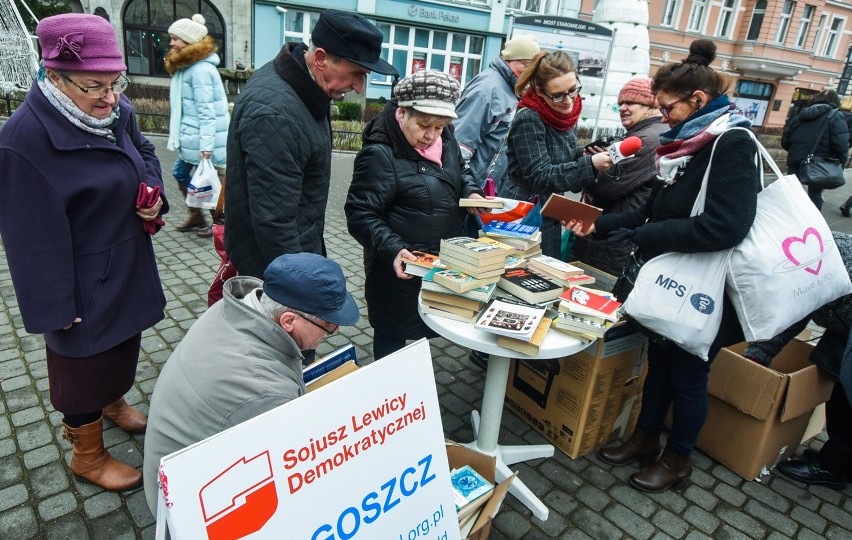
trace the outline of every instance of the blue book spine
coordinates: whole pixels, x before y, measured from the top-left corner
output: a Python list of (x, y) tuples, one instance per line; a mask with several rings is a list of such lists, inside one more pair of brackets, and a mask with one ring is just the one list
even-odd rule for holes
[(334, 351), (322, 359), (318, 361), (312, 366), (308, 366), (303, 372), (303, 379), (306, 384), (311, 381), (329, 372), (350, 360), (356, 360), (356, 350), (353, 344), (349, 344)]

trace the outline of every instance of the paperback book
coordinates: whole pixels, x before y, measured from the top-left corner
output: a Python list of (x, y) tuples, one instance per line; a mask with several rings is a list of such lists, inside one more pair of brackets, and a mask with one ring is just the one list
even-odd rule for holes
[(531, 340), (540, 322), (545, 315), (547, 309), (534, 306), (507, 302), (500, 299), (495, 299), (486, 308), (475, 325), (479, 329), (492, 333), (526, 341)]
[(480, 208), (503, 208), (505, 204), (503, 200), (496, 198), (477, 199), (475, 198), (461, 198), (459, 201), (459, 207), (465, 208), (469, 207)]
[(495, 283), (500, 280), (500, 274), (483, 278), (474, 277), (460, 270), (452, 268), (439, 270), (430, 276), (434, 282), (447, 288), (454, 292), (461, 293)]
[(404, 260), (404, 272), (411, 275), (421, 277), (434, 267), (440, 267), (441, 264), (437, 255), (421, 251), (413, 251), (411, 252), (417, 259), (413, 261)]
[(461, 293), (456, 292), (433, 281), (432, 276), (441, 270), (434, 269), (422, 277), (421, 288), (423, 290), (447, 294), (455, 294), (467, 299), (474, 300), (480, 302), (487, 302), (492, 298), (497, 287), (496, 283), (480, 286)]
[(560, 296), (563, 306), (572, 313), (590, 315), (600, 317), (615, 322), (619, 319), (618, 309), (622, 304), (605, 293), (597, 292), (587, 288), (579, 287), (572, 287)]
[(537, 232), (532, 238), (528, 239), (512, 237), (493, 233), (486, 234), (484, 231), (480, 230), (478, 233), (480, 238), (492, 238), (506, 245), (512, 246), (516, 251), (516, 255), (525, 256), (529, 256), (529, 252), (538, 249), (541, 243), (540, 232)]
[(584, 232), (587, 232), (595, 221), (602, 213), (602, 209), (576, 200), (571, 199), (560, 194), (555, 193), (550, 196), (541, 209), (542, 216), (549, 217), (556, 220), (569, 222), (573, 220), (582, 221)]
[(546, 335), (552, 324), (552, 320), (548, 317), (543, 317), (529, 342), (501, 335), (497, 337), (497, 345), (531, 356), (537, 356)]
[(458, 469), (451, 470), (451, 484), (453, 489), (455, 504), (459, 520), (463, 519), (482, 506), (487, 500), (494, 488), (494, 485), (488, 481), (468, 465), (466, 465)]
[(525, 225), (517, 223), (497, 221), (493, 221), (484, 225), (482, 229), (485, 233), (496, 236), (502, 236), (532, 240), (537, 239), (540, 243), (540, 232), (538, 227), (530, 225)]
[(500, 278), (497, 286), (513, 295), (531, 304), (540, 304), (557, 300), (563, 292), (562, 286), (528, 269), (521, 268), (506, 271)]
[(303, 368), (303, 379), (306, 384), (315, 379), (327, 373), (350, 360), (356, 361), (356, 350), (353, 344), (349, 343), (316, 360)]
[(470, 310), (480, 311), (484, 304), (484, 303), (455, 294), (449, 294), (422, 289), (420, 295), (421, 293), (421, 300), (435, 303), (446, 304)]
[(579, 275), (584, 273), (582, 269), (569, 263), (560, 260), (546, 255), (539, 255), (529, 259), (529, 268), (538, 270), (545, 273), (559, 278), (564, 279), (570, 276)]
[(448, 239), (442, 239), (440, 245), (440, 255), (442, 259), (451, 256), (458, 260), (462, 260), (478, 265), (493, 264), (498, 262), (504, 265), (507, 254), (505, 250), (495, 245), (467, 237), (457, 237)]

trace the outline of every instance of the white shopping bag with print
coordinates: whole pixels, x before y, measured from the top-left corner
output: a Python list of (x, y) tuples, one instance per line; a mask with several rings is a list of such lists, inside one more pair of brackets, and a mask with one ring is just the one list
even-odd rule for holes
[(202, 159), (195, 171), (189, 183), (185, 203), (189, 207), (215, 210), (221, 186), (217, 172), (210, 159)]
[(758, 142), (759, 151), (779, 179), (764, 188), (758, 196), (757, 213), (754, 223), (746, 239), (734, 248), (727, 278), (728, 291), (748, 341), (768, 340), (829, 302), (852, 292), (852, 283), (825, 219), (810, 200), (795, 175), (783, 175), (763, 146)]

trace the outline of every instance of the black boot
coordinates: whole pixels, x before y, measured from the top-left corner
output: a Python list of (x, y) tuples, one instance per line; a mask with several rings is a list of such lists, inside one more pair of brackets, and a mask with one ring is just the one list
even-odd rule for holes
[(847, 482), (845, 478), (821, 467), (816, 461), (795, 458), (782, 463), (777, 466), (778, 471), (790, 479), (810, 485), (819, 485), (838, 490), (842, 490), (846, 488)]

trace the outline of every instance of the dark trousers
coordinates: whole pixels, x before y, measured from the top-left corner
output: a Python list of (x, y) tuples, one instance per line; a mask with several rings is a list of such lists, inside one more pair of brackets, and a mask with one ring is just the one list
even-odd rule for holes
[[(637, 426), (643, 432), (652, 434), (661, 432), (666, 415), (671, 405), (673, 414), (671, 433), (666, 446), (681, 455), (689, 455), (694, 449), (698, 435), (706, 419), (708, 407), (707, 384), (710, 364), (676, 346), (669, 344), (659, 344), (652, 341), (649, 345), (648, 355), (649, 367), (643, 389), (642, 404)], [(715, 351), (711, 351), (711, 358), (715, 355)]]
[(385, 332), (374, 328), (373, 356), (375, 360), (382, 358), (402, 348), (406, 345), (406, 339), (398, 337), (394, 334)]
[(828, 439), (820, 451), (818, 461), (822, 467), (836, 474), (845, 476), (848, 480), (852, 481), (852, 408), (845, 393), (844, 388), (838, 380), (835, 384), (831, 397), (826, 404), (826, 428)]

